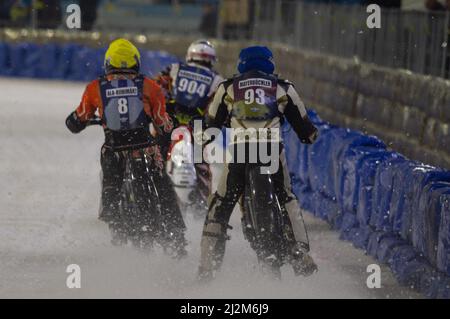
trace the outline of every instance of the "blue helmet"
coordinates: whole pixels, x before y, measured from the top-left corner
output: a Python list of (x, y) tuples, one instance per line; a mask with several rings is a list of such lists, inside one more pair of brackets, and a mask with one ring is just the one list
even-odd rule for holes
[(242, 49), (239, 55), (238, 70), (241, 74), (252, 70), (256, 70), (261, 71), (265, 73), (272, 74), (275, 67), (273, 61), (273, 55), (271, 51), (267, 47), (263, 46), (253, 46)]

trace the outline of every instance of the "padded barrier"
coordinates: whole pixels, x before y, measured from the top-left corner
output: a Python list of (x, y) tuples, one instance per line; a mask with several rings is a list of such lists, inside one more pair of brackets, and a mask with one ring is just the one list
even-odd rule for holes
[[(25, 77), (47, 79), (63, 79), (67, 80), (88, 82), (103, 74), (103, 61), (106, 48), (97, 49), (77, 44), (60, 44), (8, 43), (0, 42), (0, 76), (6, 76)], [(159, 51), (147, 51), (141, 50), (141, 72), (148, 76), (153, 76), (170, 64), (179, 61), (176, 57), (165, 52)]]
[(450, 298), (450, 172), (414, 161), (409, 160), (400, 154), (387, 150), (385, 144), (376, 137), (364, 135), (360, 132), (338, 127), (321, 120), (316, 113), (310, 110), (309, 116), (320, 131), (319, 139), (312, 145), (301, 145), (288, 123), (284, 123), (283, 136), (288, 164), (292, 180), (293, 190), (298, 197), (302, 208), (329, 222), (333, 228), (339, 231), (341, 239), (352, 241), (354, 246), (362, 249), (382, 263), (388, 264), (400, 284), (412, 287), (430, 298)]

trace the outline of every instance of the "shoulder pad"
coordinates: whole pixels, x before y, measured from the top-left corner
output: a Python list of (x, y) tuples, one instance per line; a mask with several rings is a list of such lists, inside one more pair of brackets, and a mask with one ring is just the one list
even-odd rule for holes
[(294, 84), (288, 80), (286, 79), (282, 79), (278, 78), (278, 83), (282, 85), (290, 85), (294, 86)]
[(280, 86), (287, 92), (287, 90), (292, 86), (295, 90), (295, 87), (293, 83), (288, 80), (284, 79), (278, 79), (277, 85), (278, 84)]

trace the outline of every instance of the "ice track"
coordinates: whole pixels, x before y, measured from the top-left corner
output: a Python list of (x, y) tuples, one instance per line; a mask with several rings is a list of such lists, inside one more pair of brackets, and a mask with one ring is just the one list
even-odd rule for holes
[[(239, 211), (234, 212), (231, 223), (234, 228), (230, 233), (232, 237), (228, 243), (223, 268), (214, 282), (206, 286), (195, 283), (195, 276), (198, 264), (200, 235), (203, 221), (194, 219), (187, 213), (189, 256), (181, 262), (176, 262), (158, 251), (148, 255), (129, 247), (113, 247), (105, 224), (97, 220), (100, 191), (99, 170), (99, 150), (104, 136), (99, 127), (91, 127), (74, 136), (65, 128), (64, 121), (69, 112), (78, 104), (85, 84), (67, 82), (41, 81), (0, 78), (0, 298), (181, 298), (415, 298), (420, 297), (408, 288), (398, 286), (388, 268), (382, 266), (382, 289), (368, 289), (366, 285), (366, 267), (376, 261), (347, 242), (339, 241), (337, 233), (332, 231), (326, 223), (305, 214), (311, 240), (312, 254), (319, 266), (319, 273), (309, 278), (295, 277), (290, 267), (283, 268), (283, 281), (277, 282), (263, 276), (257, 270), (256, 257), (243, 237), (240, 226)], [(66, 266), (77, 263), (81, 268), (81, 289), (67, 289), (66, 284)]]

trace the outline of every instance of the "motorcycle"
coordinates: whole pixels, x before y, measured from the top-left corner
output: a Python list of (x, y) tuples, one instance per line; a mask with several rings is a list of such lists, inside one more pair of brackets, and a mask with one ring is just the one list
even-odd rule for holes
[[(150, 155), (143, 149), (137, 150), (123, 151), (126, 163), (124, 176), (121, 191), (121, 199), (119, 208), (120, 220), (111, 227), (112, 241), (113, 245), (125, 245), (130, 241), (134, 247), (146, 250), (154, 247), (155, 243), (158, 244), (167, 252), (173, 251), (177, 234), (167, 228), (170, 223), (169, 216), (162, 206), (161, 196), (156, 185), (161, 183), (155, 180), (156, 172), (155, 174), (156, 167), (152, 165)], [(88, 122), (86, 126), (98, 125), (102, 125), (102, 120), (97, 117)]]
[(189, 126), (182, 124), (175, 129), (172, 135), (172, 142), (168, 152), (166, 164), (166, 171), (171, 180), (177, 194), (180, 206), (185, 213), (191, 207), (195, 218), (204, 218), (207, 211), (207, 200), (210, 193), (211, 185), (211, 174), (207, 164), (199, 163), (194, 163), (194, 146), (192, 142), (192, 133)]

